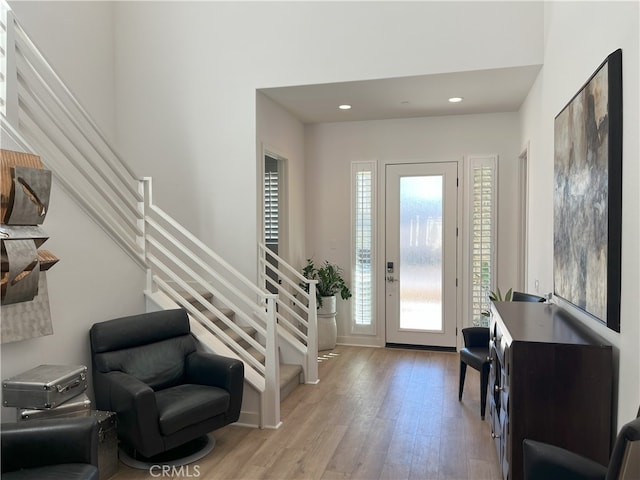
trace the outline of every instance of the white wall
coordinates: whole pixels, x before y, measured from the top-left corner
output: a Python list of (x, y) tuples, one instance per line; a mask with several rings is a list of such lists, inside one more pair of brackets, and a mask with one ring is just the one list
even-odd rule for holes
[[(306, 257), (305, 220), (305, 208), (307, 197), (305, 175), (304, 125), (281, 107), (263, 94), (257, 93), (256, 124), (258, 172), (264, 168), (261, 161), (265, 149), (286, 159), (284, 184), (283, 188), (286, 198), (281, 206), (281, 214), (284, 218), (287, 229), (282, 235), (286, 237), (284, 249), (280, 249), (279, 255), (297, 268), (302, 266)], [(257, 176), (258, 184), (256, 190), (260, 192), (263, 187), (261, 183), (262, 178), (259, 172)], [(258, 212), (262, 207), (262, 198), (258, 195)], [(258, 214), (258, 227), (262, 228), (261, 218)]]
[[(510, 220), (517, 216), (517, 190), (518, 157), (520, 153), (518, 113), (499, 114), (456, 116), (361, 122), (351, 122), (310, 125), (306, 127), (307, 184), (307, 255), (321, 261), (326, 259), (341, 265), (349, 278), (351, 231), (350, 169), (352, 161), (376, 161), (378, 165), (378, 176), (383, 179), (385, 163), (418, 162), (460, 162), (459, 175), (463, 175), (462, 159), (465, 155), (484, 154), (497, 154), (499, 158), (498, 264), (497, 279), (503, 290), (517, 283), (517, 223)], [(339, 341), (346, 343), (384, 345), (384, 302), (379, 302), (376, 338), (351, 335), (349, 329), (349, 303), (339, 300), (337, 317)], [(383, 229), (383, 192), (379, 192), (378, 210), (379, 214), (378, 229)], [(384, 272), (379, 270), (377, 298), (384, 298)], [(378, 243), (380, 267), (384, 266), (382, 244)], [(467, 325), (466, 319), (459, 318), (459, 327)], [(379, 243), (384, 236), (379, 234)]]
[(610, 53), (621, 47), (623, 52), (623, 196), (621, 333), (617, 334), (592, 319), (584, 318), (584, 322), (603, 336), (615, 346), (619, 357), (619, 377), (617, 393), (618, 427), (635, 417), (640, 401), (640, 356), (638, 346), (640, 339), (640, 282), (639, 278), (640, 264), (640, 201), (638, 185), (640, 181), (639, 138), (639, 48), (639, 2), (550, 2), (545, 4), (545, 53), (544, 66), (522, 110), (522, 142), (531, 141), (531, 185), (529, 255), (529, 286), (538, 278), (542, 291), (552, 291), (553, 279), (552, 261), (553, 243), (553, 176), (554, 140), (553, 123), (556, 116)]
[[(49, 212), (43, 226), (50, 238), (43, 246), (61, 259), (47, 274), (50, 306), (54, 335), (9, 344), (1, 345), (1, 375), (3, 379), (41, 364), (78, 364), (91, 365), (88, 332), (93, 323), (142, 311), (144, 307), (142, 292), (144, 284), (144, 273), (75, 203), (61, 188), (54, 178)], [(51, 62), (55, 63), (58, 74), (76, 91), (85, 107), (93, 112), (107, 135), (114, 134), (113, 63), (111, 6), (103, 3), (47, 3), (17, 2), (11, 4), (23, 26)], [(2, 421), (15, 419), (15, 409), (2, 407)]]
[(154, 176), (157, 201), (245, 274), (255, 277), (254, 243), (260, 236), (256, 229), (256, 89), (272, 87), (540, 64), (542, 59), (542, 3), (421, 2), (117, 2), (116, 10), (118, 137), (127, 156), (135, 159), (137, 171)]
[(115, 129), (115, 104), (114, 99), (115, 89), (114, 66), (115, 56), (113, 41), (113, 3), (98, 1), (87, 2), (59, 1), (51, 2), (9, 1), (11, 8), (27, 33), (85, 109), (89, 111), (100, 127), (109, 138), (114, 139)]

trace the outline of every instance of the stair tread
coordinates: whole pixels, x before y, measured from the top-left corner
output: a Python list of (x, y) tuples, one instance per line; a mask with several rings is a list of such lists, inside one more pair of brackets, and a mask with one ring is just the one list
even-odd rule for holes
[[(194, 304), (199, 303), (199, 299), (198, 301), (193, 295), (188, 292), (184, 291), (177, 292), (190, 303)], [(207, 300), (210, 301), (213, 299), (213, 293), (205, 291), (203, 292), (198, 292), (199, 294)]]
[[(248, 344), (245, 340), (241, 338), (240, 334), (230, 328), (226, 328), (228, 329), (224, 329), (224, 332), (237, 343), (241, 343), (245, 346), (248, 346)], [(253, 327), (239, 327), (247, 334), (253, 337), (256, 331)]]
[(286, 385), (290, 382), (295, 378), (299, 377), (299, 376), (302, 371), (302, 366), (295, 364), (288, 364), (280, 363), (280, 386)]
[[(215, 323), (223, 323), (215, 313), (205, 309), (201, 304), (197, 304), (196, 307), (202, 314), (211, 321)], [(225, 308), (218, 309), (228, 318), (233, 319), (235, 313), (231, 309)]]

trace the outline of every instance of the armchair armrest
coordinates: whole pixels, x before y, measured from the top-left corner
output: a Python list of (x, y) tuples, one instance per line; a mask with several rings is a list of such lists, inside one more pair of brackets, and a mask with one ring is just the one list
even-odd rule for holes
[(98, 457), (97, 420), (92, 417), (71, 417), (36, 420), (14, 423), (6, 423), (2, 425), (2, 472), (14, 471), (24, 468), (34, 468), (48, 465), (72, 463), (83, 463), (92, 464), (97, 467)]
[(95, 372), (94, 377), (94, 384), (100, 384), (102, 391), (108, 392), (109, 410), (116, 412), (118, 437), (137, 440), (134, 444), (143, 445), (160, 441), (161, 435), (158, 422), (158, 412), (155, 393), (151, 387), (133, 376), (120, 371), (114, 371), (106, 373)]
[(231, 400), (229, 411), (230, 416), (236, 420), (239, 416), (242, 400), (244, 380), (244, 364), (239, 360), (210, 353), (196, 351), (187, 356), (185, 366), (185, 373), (188, 382), (204, 385), (208, 385), (224, 389), (229, 392)]
[(607, 473), (607, 468), (591, 460), (557, 446), (526, 439), (523, 442), (524, 466), (524, 480), (604, 480)]

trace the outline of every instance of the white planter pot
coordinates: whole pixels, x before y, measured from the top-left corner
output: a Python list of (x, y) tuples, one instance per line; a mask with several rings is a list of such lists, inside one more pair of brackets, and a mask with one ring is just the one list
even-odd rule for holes
[(336, 296), (331, 296), (329, 297), (322, 297), (322, 306), (318, 308), (317, 316), (318, 324), (318, 351), (327, 350), (335, 348), (337, 336), (336, 311)]

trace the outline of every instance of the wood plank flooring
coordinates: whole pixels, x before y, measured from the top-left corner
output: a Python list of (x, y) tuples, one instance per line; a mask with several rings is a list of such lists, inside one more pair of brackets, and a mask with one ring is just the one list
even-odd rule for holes
[(232, 425), (215, 431), (216, 447), (207, 457), (168, 476), (160, 476), (160, 471), (134, 470), (122, 464), (113, 480), (132, 480), (154, 478), (197, 478), (209, 480), (291, 479), (428, 480), (501, 480), (497, 458), (487, 421), (480, 420), (479, 373), (468, 368), (463, 401), (458, 401), (459, 358), (457, 353), (339, 346), (333, 351), (336, 356), (322, 362), (319, 367), (321, 382), (317, 385), (301, 385), (281, 405), (282, 428), (276, 430), (244, 428)]

